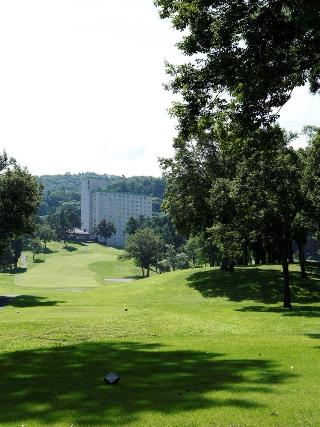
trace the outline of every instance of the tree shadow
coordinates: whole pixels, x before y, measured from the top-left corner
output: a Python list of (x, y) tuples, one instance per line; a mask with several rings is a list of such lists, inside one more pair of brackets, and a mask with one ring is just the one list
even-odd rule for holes
[[(320, 334), (314, 333), (309, 333), (311, 334), (307, 334), (305, 335), (312, 339), (320, 340)], [(313, 347), (316, 349), (320, 349), (320, 346), (315, 346), (317, 347)]]
[(89, 244), (84, 242), (79, 241), (75, 242), (80, 246), (85, 247), (89, 246)]
[(17, 267), (19, 268), (13, 269), (6, 269), (8, 268), (0, 270), (1, 273), (12, 274), (21, 274), (27, 272), (27, 268)]
[(55, 301), (49, 300), (45, 299), (47, 298), (30, 295), (19, 295), (17, 296), (0, 296), (0, 307), (10, 306), (20, 308), (30, 307), (49, 306), (53, 306), (64, 303), (64, 301)]
[[(77, 345), (13, 352), (0, 355), (1, 402), (0, 423), (21, 423), (25, 421), (47, 425), (68, 421), (72, 424), (81, 425), (122, 425), (139, 420), (141, 412), (150, 411), (165, 414), (191, 411), (202, 408), (227, 407), (236, 407), (249, 409), (264, 406), (255, 397), (254, 401), (246, 397), (245, 393), (257, 393), (266, 394), (272, 392), (271, 385), (284, 383), (297, 375), (280, 370), (272, 361), (260, 359), (228, 359), (222, 354), (187, 351), (171, 351), (157, 344), (148, 344), (130, 343), (86, 343)], [(104, 385), (103, 376), (112, 370), (120, 375), (120, 382), (117, 386)], [(223, 398), (221, 391), (225, 393)]]
[(38, 264), (44, 263), (45, 261), (45, 260), (37, 258), (33, 260), (33, 263)]
[(69, 252), (73, 252), (78, 250), (79, 249), (73, 246), (64, 246), (63, 249)]
[[(246, 300), (253, 300), (261, 303), (265, 303), (269, 304), (281, 302), (283, 297), (282, 290), (282, 275), (280, 271), (270, 269), (248, 268), (236, 268), (235, 273), (227, 273), (216, 270), (211, 270), (194, 273), (187, 279), (191, 287), (199, 291), (205, 297), (225, 297), (232, 301), (238, 302)], [(313, 303), (320, 302), (320, 282), (316, 277), (312, 276), (306, 281), (301, 279), (300, 273), (296, 272), (290, 272), (291, 282), (292, 298), (295, 303)]]
[(313, 272), (317, 274), (319, 274), (320, 270), (320, 262), (318, 261), (306, 261), (306, 269), (311, 272)]
[(320, 317), (320, 306), (316, 306), (310, 305), (311, 306), (299, 305), (294, 306), (292, 310), (287, 310), (282, 307), (271, 307), (265, 306), (259, 305), (261, 306), (250, 306), (241, 308), (236, 310), (242, 312), (249, 312), (272, 313), (279, 313), (285, 316), (296, 317), (296, 316), (311, 317)]
[(70, 241), (68, 238), (68, 243), (76, 244), (77, 245), (83, 247), (89, 246), (88, 243), (87, 243), (77, 240), (70, 239)]
[(44, 248), (43, 251), (44, 254), (51, 254), (56, 253), (59, 251), (53, 250), (51, 249), (47, 247), (48, 248)]

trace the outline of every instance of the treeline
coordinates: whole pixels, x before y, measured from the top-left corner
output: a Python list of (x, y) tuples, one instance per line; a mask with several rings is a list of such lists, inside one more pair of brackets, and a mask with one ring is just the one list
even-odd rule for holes
[(292, 239), (298, 243), (302, 277), (306, 277), (303, 247), (308, 233), (315, 233), (314, 224), (319, 230), (320, 212), (319, 186), (320, 182), (320, 129), (308, 128), (309, 143), (305, 150), (295, 151), (291, 145), (293, 135), (287, 134), (277, 123), (279, 112), (289, 99), (295, 88), (308, 84), (312, 94), (320, 94), (319, 18), (314, 12), (314, 4), (306, 1), (292, 2), (262, 1), (228, 2), (220, 0), (214, 2), (154, 0), (162, 19), (170, 19), (174, 28), (183, 33), (177, 49), (186, 57), (185, 64), (166, 66), (171, 81), (165, 86), (179, 97), (172, 105), (171, 113), (177, 120), (177, 135), (174, 142), (174, 158), (161, 160), (166, 185), (164, 208), (170, 215), (178, 230), (188, 235), (204, 232), (218, 250), (223, 253), (222, 270), (232, 272), (236, 262), (248, 263), (252, 254), (256, 262), (281, 262), (283, 274), (283, 307), (292, 308), (288, 262), (291, 257)]
[(39, 182), (44, 186), (44, 194), (42, 203), (40, 204), (38, 214), (42, 217), (55, 214), (57, 210), (65, 204), (72, 204), (80, 218), (80, 201), (81, 197), (80, 190), (80, 178), (86, 175), (93, 177), (103, 178), (106, 182), (106, 188), (112, 192), (127, 192), (147, 195), (153, 197), (153, 212), (159, 212), (165, 189), (164, 180), (160, 178), (148, 177), (131, 177), (127, 178), (123, 176), (105, 175), (100, 175), (89, 172), (85, 174), (73, 174), (67, 173), (63, 175), (44, 175), (38, 177)]

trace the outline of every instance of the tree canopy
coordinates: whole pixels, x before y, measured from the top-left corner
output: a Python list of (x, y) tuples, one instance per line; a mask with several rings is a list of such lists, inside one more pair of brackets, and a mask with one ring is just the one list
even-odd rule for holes
[(128, 240), (122, 258), (127, 259), (134, 259), (137, 265), (141, 267), (144, 278), (145, 274), (146, 269), (146, 276), (149, 277), (150, 267), (153, 265), (157, 265), (158, 261), (158, 258), (161, 246), (161, 241), (157, 235), (149, 228), (138, 229), (133, 235), (131, 235)]
[(161, 17), (170, 19), (174, 27), (183, 34), (177, 48), (188, 58), (183, 65), (166, 65), (171, 79), (166, 88), (179, 96), (171, 111), (178, 121), (178, 134), (174, 141), (175, 157), (161, 161), (167, 186), (163, 207), (171, 214), (178, 229), (188, 234), (205, 230), (211, 236), (215, 244), (224, 254), (223, 268), (232, 271), (235, 259), (246, 259), (249, 246), (254, 251), (256, 262), (263, 262), (267, 252), (269, 261), (276, 258), (282, 263), (284, 283), (284, 307), (291, 307), (290, 298), (288, 262), (290, 256), (292, 235), (298, 231), (298, 215), (310, 215), (309, 205), (317, 206), (317, 196), (311, 189), (317, 186), (317, 175), (315, 167), (317, 160), (315, 135), (306, 156), (300, 156), (289, 147), (290, 137), (275, 124), (280, 109), (290, 99), (293, 89), (308, 83), (312, 93), (320, 93), (319, 14), (316, 1), (302, 0), (289, 1), (271, 0), (226, 1), (218, 0), (154, 0)]
[(217, 0), (154, 0), (161, 17), (170, 19), (175, 29), (181, 31), (183, 35), (178, 47), (184, 55), (191, 59), (188, 63), (176, 66), (168, 65), (168, 72), (173, 78), (168, 87), (174, 92), (182, 95), (182, 101), (175, 104), (173, 111), (178, 118), (180, 131), (185, 135), (193, 134), (199, 127), (210, 129), (212, 124), (212, 117), (219, 113), (223, 112), (242, 124), (242, 131), (272, 122), (278, 117), (278, 110), (289, 100), (294, 88), (302, 86), (308, 81), (312, 94), (320, 91), (320, 56), (319, 52), (320, 38), (319, 26), (320, 16), (317, 0), (264, 0), (233, 1)]
[(108, 239), (113, 236), (116, 232), (116, 228), (114, 224), (110, 221), (105, 218), (103, 218), (99, 223), (95, 229), (95, 234), (99, 237), (103, 238), (105, 242), (106, 245), (107, 243), (107, 239)]
[(9, 160), (5, 152), (0, 158), (0, 164), (1, 168), (0, 173), (0, 233), (2, 237), (7, 236), (11, 238), (14, 236), (20, 236), (34, 232), (36, 214), (42, 195), (42, 187), (37, 181), (26, 169), (22, 168), (12, 159)]

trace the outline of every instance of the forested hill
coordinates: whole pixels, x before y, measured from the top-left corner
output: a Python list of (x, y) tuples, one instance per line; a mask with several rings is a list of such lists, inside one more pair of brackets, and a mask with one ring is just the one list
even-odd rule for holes
[(106, 188), (113, 192), (126, 192), (149, 195), (154, 197), (153, 207), (154, 211), (159, 211), (165, 188), (164, 181), (162, 178), (149, 177), (145, 176), (138, 176), (130, 177), (110, 175), (99, 175), (94, 173), (80, 174), (73, 174), (67, 173), (63, 175), (45, 175), (37, 177), (44, 186), (44, 199), (39, 210), (39, 215), (41, 216), (54, 214), (58, 207), (65, 203), (72, 203), (80, 208), (80, 178), (84, 176), (99, 177), (106, 179)]

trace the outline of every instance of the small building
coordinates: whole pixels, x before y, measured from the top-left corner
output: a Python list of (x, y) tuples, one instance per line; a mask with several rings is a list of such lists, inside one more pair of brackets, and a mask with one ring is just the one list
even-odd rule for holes
[(67, 234), (67, 236), (68, 240), (84, 242), (90, 240), (91, 234), (85, 230), (82, 230), (78, 228), (74, 228), (76, 229), (70, 230)]

